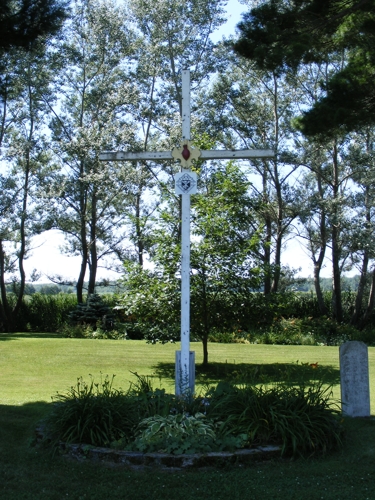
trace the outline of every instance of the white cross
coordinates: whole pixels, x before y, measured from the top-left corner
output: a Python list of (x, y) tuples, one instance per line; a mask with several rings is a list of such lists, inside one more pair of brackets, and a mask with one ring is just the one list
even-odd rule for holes
[(190, 195), (196, 193), (196, 174), (190, 170), (192, 159), (210, 160), (217, 159), (238, 159), (273, 158), (275, 153), (271, 150), (204, 150), (200, 151), (190, 146), (190, 70), (182, 70), (182, 145), (172, 151), (150, 152), (105, 152), (99, 155), (99, 159), (103, 161), (128, 161), (147, 160), (154, 161), (179, 159), (182, 166), (182, 172), (176, 175), (176, 193), (182, 195), (181, 248), (181, 351), (176, 352), (176, 395), (186, 395), (194, 393), (195, 376), (194, 353), (190, 351)]

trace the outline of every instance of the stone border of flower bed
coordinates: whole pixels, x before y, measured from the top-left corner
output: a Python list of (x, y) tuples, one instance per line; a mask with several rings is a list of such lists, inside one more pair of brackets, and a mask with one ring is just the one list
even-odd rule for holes
[[(194, 468), (211, 467), (222, 467), (228, 465), (244, 466), (253, 462), (257, 462), (280, 457), (281, 447), (271, 445), (239, 450), (232, 453), (228, 452), (213, 452), (202, 454), (176, 455), (164, 453), (146, 453), (130, 451), (115, 450), (110, 448), (94, 447), (90, 445), (60, 443), (59, 446), (61, 453), (80, 461), (88, 460), (92, 462), (101, 463), (109, 465), (122, 465), (134, 469), (151, 468), (159, 468), (169, 470), (181, 470)], [(45, 436), (42, 427), (36, 430), (36, 438), (37, 442), (41, 442)]]
[(238, 450), (232, 453), (228, 452), (213, 452), (202, 454), (176, 455), (163, 453), (145, 453), (129, 451), (116, 450), (108, 448), (100, 448), (79, 444), (60, 444), (61, 451), (78, 460), (88, 460), (107, 464), (122, 465), (132, 468), (140, 468), (155, 467), (163, 469), (183, 469), (207, 467), (222, 467), (228, 465), (245, 465), (255, 461), (261, 461), (277, 457), (280, 458), (280, 447), (276, 446), (264, 446), (251, 449), (244, 449)]

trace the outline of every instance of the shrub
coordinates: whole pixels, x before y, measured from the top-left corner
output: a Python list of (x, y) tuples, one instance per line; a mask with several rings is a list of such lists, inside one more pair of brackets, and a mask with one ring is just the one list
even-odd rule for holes
[(77, 379), (76, 385), (71, 387), (66, 394), (58, 394), (53, 397), (53, 410), (46, 420), (47, 431), (53, 441), (74, 442), (95, 445), (108, 445), (112, 442), (126, 446), (134, 437), (135, 430), (140, 422), (144, 419), (158, 414), (167, 415), (174, 411), (180, 413), (188, 409), (185, 402), (170, 394), (166, 394), (164, 390), (153, 390), (149, 377), (138, 376), (135, 372), (137, 379), (126, 392), (120, 389), (113, 389), (114, 375), (110, 380), (107, 375), (100, 383), (95, 383), (93, 378), (88, 385), (82, 378)]
[(69, 314), (69, 318), (72, 324), (89, 325), (95, 330), (99, 321), (102, 330), (113, 330), (115, 318), (111, 308), (110, 308), (98, 294), (93, 294), (88, 296), (86, 304), (78, 304), (74, 310)]
[(69, 338), (79, 338), (102, 339), (107, 339), (122, 340), (127, 339), (127, 331), (124, 325), (116, 323), (113, 329), (103, 329), (101, 321), (98, 321), (94, 328), (91, 324), (87, 324), (84, 323), (78, 324), (65, 323), (59, 330), (59, 333), (63, 336)]
[(72, 338), (85, 338), (88, 330), (92, 330), (90, 325), (80, 324), (73, 324), (66, 322), (58, 329), (58, 331), (63, 337)]
[(27, 300), (28, 320), (30, 325), (30, 329), (34, 331), (51, 332), (56, 331), (67, 321), (69, 314), (76, 306), (77, 303), (75, 295), (71, 294), (46, 295), (39, 293), (35, 293)]
[(235, 332), (221, 332), (215, 331), (210, 334), (208, 338), (209, 342), (220, 343), (235, 343), (250, 344), (253, 339), (252, 334), (239, 330)]
[(373, 326), (371, 327), (369, 326), (364, 329), (360, 331), (358, 330), (354, 332), (351, 338), (351, 340), (355, 340), (364, 342), (365, 343), (370, 346), (374, 346), (375, 344), (375, 327)]

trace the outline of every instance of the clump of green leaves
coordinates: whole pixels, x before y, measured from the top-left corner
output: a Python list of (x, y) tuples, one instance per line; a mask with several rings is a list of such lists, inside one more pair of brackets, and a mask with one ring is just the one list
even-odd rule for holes
[(47, 332), (56, 331), (67, 321), (69, 313), (76, 307), (76, 297), (71, 294), (46, 295), (41, 293), (35, 293), (29, 297), (26, 304), (25, 304), (28, 315), (28, 320), (30, 324), (30, 328), (35, 331), (40, 331)]
[(135, 442), (135, 448), (143, 452), (162, 451), (167, 453), (180, 454), (185, 454), (211, 451), (216, 438), (213, 422), (208, 420), (203, 414), (198, 413), (193, 416), (183, 413), (182, 414), (163, 416), (158, 415), (142, 420), (139, 425), (139, 432)]
[(229, 383), (219, 383), (217, 387), (207, 395), (211, 399), (207, 411), (207, 416), (213, 419), (220, 419), (223, 423), (223, 429), (235, 435), (247, 434), (249, 445), (254, 445), (274, 443), (282, 446), (282, 454), (310, 454), (316, 452), (326, 452), (336, 448), (341, 445), (343, 431), (340, 422), (339, 410), (331, 400), (332, 395), (330, 387), (324, 387), (320, 381), (308, 386), (302, 383), (298, 386), (279, 384), (268, 388), (247, 384), (240, 387)]
[(142, 420), (157, 415), (166, 416), (172, 413), (181, 413), (194, 410), (199, 403), (195, 401), (189, 402), (166, 393), (164, 389), (153, 389), (150, 377), (143, 376), (133, 373), (136, 377), (136, 381), (132, 383), (127, 391), (113, 388), (114, 375), (111, 379), (107, 376), (97, 384), (92, 377), (90, 383), (86, 383), (82, 378), (78, 378), (76, 385), (71, 387), (65, 394), (58, 393), (53, 398), (54, 403), (53, 410), (46, 421), (47, 432), (53, 441), (59, 441), (89, 444), (97, 446), (107, 446), (114, 442), (117, 446), (127, 447), (129, 442), (133, 441), (137, 427)]
[(224, 332), (216, 331), (211, 332), (209, 336), (209, 342), (226, 343), (249, 343), (283, 345), (340, 345), (349, 340), (362, 340), (371, 345), (372, 337), (364, 332), (359, 330), (353, 325), (343, 323), (339, 323), (324, 316), (317, 318), (311, 316), (307, 316), (300, 318), (292, 316), (288, 317), (280, 316), (275, 316), (272, 323), (263, 328), (254, 328), (250, 331), (239, 329)]
[(94, 327), (92, 324), (80, 323), (76, 324), (66, 323), (59, 328), (59, 333), (63, 336), (69, 338), (78, 338), (99, 339), (103, 339), (124, 340), (128, 338), (127, 331), (126, 327), (120, 323), (116, 323), (114, 327), (110, 329), (103, 327), (102, 322), (99, 320)]
[(248, 437), (244, 434), (237, 436), (227, 433), (223, 434), (221, 425), (213, 420), (208, 418), (203, 414), (198, 412), (194, 416), (184, 412), (179, 414), (164, 416), (157, 415), (145, 419), (140, 422), (133, 448), (145, 452), (154, 452), (156, 451), (175, 454), (182, 454), (205, 453), (214, 451), (231, 450), (242, 448), (245, 444)]
[(355, 337), (360, 332), (354, 326), (347, 324), (341, 324), (324, 316), (317, 318), (309, 317), (300, 318), (286, 318), (282, 317), (273, 323), (269, 332), (264, 335), (264, 343), (300, 345), (339, 345)]
[(139, 414), (133, 399), (122, 391), (113, 388), (114, 375), (111, 379), (107, 376), (99, 383), (95, 383), (93, 377), (88, 385), (82, 378), (77, 379), (77, 386), (72, 386), (66, 394), (57, 394), (53, 399), (55, 403), (54, 408), (47, 420), (47, 427), (53, 440), (90, 444), (98, 446), (107, 446), (113, 441), (132, 435), (133, 431), (139, 421)]

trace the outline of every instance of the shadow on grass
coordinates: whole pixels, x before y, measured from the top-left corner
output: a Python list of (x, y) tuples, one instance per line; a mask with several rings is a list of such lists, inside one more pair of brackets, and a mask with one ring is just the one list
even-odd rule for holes
[(15, 340), (18, 338), (43, 338), (41, 339), (50, 338), (63, 338), (61, 334), (52, 332), (17, 332), (15, 333), (0, 333), (0, 341)]
[[(287, 363), (260, 364), (242, 363), (241, 364), (212, 362), (208, 366), (196, 365), (196, 382), (199, 384), (216, 384), (221, 380), (233, 381), (237, 383), (247, 383), (264, 384), (280, 382), (289, 383), (294, 385), (300, 383), (311, 384), (317, 381), (321, 381), (329, 385), (337, 385), (340, 381), (340, 373), (338, 368), (331, 366), (322, 366), (315, 364)], [(162, 379), (169, 379), (174, 380), (175, 376), (175, 365), (172, 363), (160, 363), (152, 367), (156, 376)]]
[(339, 498), (343, 499), (371, 498), (374, 474), (375, 419), (345, 419), (347, 428), (344, 451), (321, 458), (294, 460), (274, 460), (245, 467), (202, 468), (188, 472), (163, 473), (159, 470), (150, 469), (133, 471), (120, 467), (111, 467), (102, 463), (68, 460), (57, 455), (53, 456), (50, 450), (30, 446), (29, 441), (36, 424), (50, 408), (51, 403), (33, 402), (18, 406), (0, 405), (0, 454), (1, 498), (8, 500), (60, 500), (66, 498), (98, 500), (109, 498), (113, 500), (158, 500), (162, 498), (178, 498), (182, 500), (193, 500), (214, 498), (218, 500), (257, 498), (265, 500), (282, 500), (286, 498)]
[(21, 448), (24, 449), (29, 447), (35, 435), (35, 429), (37, 425), (45, 416), (50, 411), (52, 403), (41, 402), (32, 402), (21, 405), (0, 405), (0, 447), (2, 450), (2, 461), (7, 457), (19, 455)]

